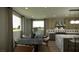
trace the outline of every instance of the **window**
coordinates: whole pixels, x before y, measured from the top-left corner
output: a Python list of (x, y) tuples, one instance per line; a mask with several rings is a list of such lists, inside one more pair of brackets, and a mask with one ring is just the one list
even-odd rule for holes
[(44, 20), (34, 20), (33, 23), (33, 27), (32, 30), (34, 34), (35, 32), (35, 36), (38, 37), (42, 37), (44, 34)]
[(21, 30), (21, 18), (13, 14), (13, 31), (16, 31)]
[(33, 28), (40, 27), (44, 27), (44, 21), (33, 21)]
[(79, 20), (72, 20), (71, 19), (70, 24), (79, 24)]

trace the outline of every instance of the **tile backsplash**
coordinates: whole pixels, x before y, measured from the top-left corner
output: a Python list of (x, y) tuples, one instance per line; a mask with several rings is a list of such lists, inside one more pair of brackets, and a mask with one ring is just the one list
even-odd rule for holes
[(54, 33), (59, 32), (70, 33), (79, 33), (79, 30), (77, 29), (49, 29), (45, 32), (50, 33)]

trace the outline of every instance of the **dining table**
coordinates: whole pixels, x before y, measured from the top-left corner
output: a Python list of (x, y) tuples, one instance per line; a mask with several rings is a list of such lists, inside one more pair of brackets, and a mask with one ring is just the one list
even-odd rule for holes
[(15, 42), (17, 46), (17, 44), (28, 45), (33, 45), (34, 47), (34, 52), (38, 52), (38, 48), (41, 44), (42, 46), (43, 38), (21, 38), (16, 41)]

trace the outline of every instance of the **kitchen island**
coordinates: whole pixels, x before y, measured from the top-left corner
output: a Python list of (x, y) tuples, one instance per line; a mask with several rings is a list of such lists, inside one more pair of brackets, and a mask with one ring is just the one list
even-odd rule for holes
[[(64, 46), (67, 46), (67, 44), (70, 44), (67, 42), (67, 40), (73, 43), (72, 45), (75, 45), (74, 43), (75, 43), (75, 42), (73, 42), (76, 37), (78, 40), (77, 40), (78, 42), (76, 42), (76, 43), (79, 43), (79, 30), (78, 29), (49, 29), (46, 31), (52, 41), (53, 40), (56, 43), (56, 45), (59, 50), (59, 51), (63, 52), (65, 49), (64, 48), (68, 48)], [(77, 47), (79, 44), (77, 44)], [(66, 40), (66, 39), (68, 39)], [(74, 39), (72, 40), (72, 39)], [(66, 41), (66, 42), (65, 42)], [(69, 47), (69, 46), (68, 47)]]
[[(55, 42), (57, 46), (57, 47), (59, 50), (59, 51), (63, 52), (64, 50), (64, 39), (67, 39), (72, 38), (72, 39), (79, 38), (79, 36), (79, 35), (73, 34), (56, 34), (55, 38)], [(77, 41), (77, 43), (79, 43), (79, 39)], [(66, 42), (65, 44), (67, 44)]]

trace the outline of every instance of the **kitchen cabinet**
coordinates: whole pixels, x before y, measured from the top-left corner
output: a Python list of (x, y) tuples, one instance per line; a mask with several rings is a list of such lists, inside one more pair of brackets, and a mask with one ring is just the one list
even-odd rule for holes
[(79, 52), (79, 38), (65, 38), (64, 41), (64, 51), (67, 52)]
[(50, 40), (55, 41), (55, 33), (51, 33), (49, 34)]

